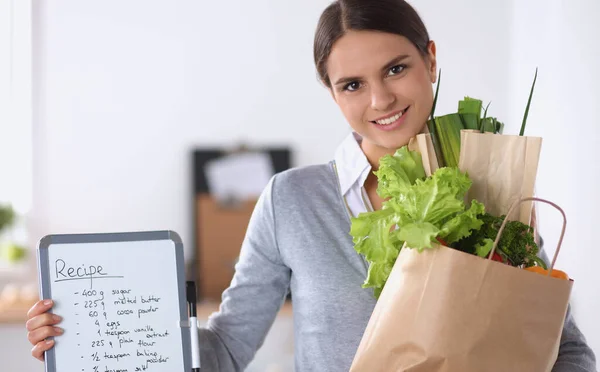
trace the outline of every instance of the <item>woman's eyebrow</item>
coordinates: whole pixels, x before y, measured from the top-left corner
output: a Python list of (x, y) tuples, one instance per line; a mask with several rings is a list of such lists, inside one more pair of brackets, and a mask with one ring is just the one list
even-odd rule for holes
[[(406, 59), (410, 57), (410, 56), (406, 54), (401, 54), (403, 55), (396, 56), (382, 67), (382, 71), (385, 71), (396, 65)], [(335, 86), (348, 83), (355, 81), (361, 80), (362, 78), (358, 76), (351, 76), (349, 77), (343, 77), (337, 80), (334, 84)]]
[(381, 71), (385, 71), (395, 66), (404, 60), (410, 57), (410, 56), (406, 54), (403, 54), (396, 57), (391, 60), (386, 64), (384, 66)]
[(349, 83), (354, 81), (361, 80), (361, 78), (357, 76), (352, 76), (354, 77), (343, 77), (337, 80), (334, 85), (340, 85)]

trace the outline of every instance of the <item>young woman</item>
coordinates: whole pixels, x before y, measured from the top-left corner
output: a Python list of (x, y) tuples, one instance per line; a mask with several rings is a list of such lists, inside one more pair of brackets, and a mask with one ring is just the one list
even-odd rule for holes
[[(365, 211), (381, 208), (382, 201), (376, 192), (377, 180), (373, 174), (381, 157), (408, 143), (409, 139), (423, 130), (433, 103), (433, 85), (436, 81), (436, 48), (419, 16), (410, 5), (401, 0), (338, 0), (326, 8), (319, 21), (314, 42), (314, 57), (317, 71), (350, 125), (353, 133), (338, 147), (334, 160), (326, 164), (298, 168), (281, 173), (273, 177), (261, 196), (249, 224), (234, 278), (224, 295), (220, 311), (211, 317), (206, 328), (200, 329), (202, 371), (241, 371), (247, 366), (264, 340), (288, 292), (293, 294), (296, 371), (348, 371), (375, 304), (373, 291), (361, 287), (369, 269), (366, 261), (355, 252), (350, 235), (350, 217)], [(569, 313), (565, 323), (559, 355), (554, 371), (595, 372), (594, 356)], [(53, 342), (44, 342), (48, 336), (60, 336), (59, 319), (47, 312), (53, 305), (39, 302), (30, 311), (27, 327), (34, 357), (43, 360), (44, 352), (53, 346)]]

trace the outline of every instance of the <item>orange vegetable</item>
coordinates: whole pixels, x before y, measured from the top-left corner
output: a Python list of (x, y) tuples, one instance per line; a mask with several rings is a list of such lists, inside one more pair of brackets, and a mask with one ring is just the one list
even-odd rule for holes
[[(563, 271), (555, 269), (553, 269), (551, 275), (551, 277), (567, 280), (569, 280), (569, 278), (567, 274)], [(543, 267), (537, 266), (531, 266), (533, 267), (529, 267), (525, 268), (525, 270), (537, 273), (548, 276), (548, 270), (541, 268)]]

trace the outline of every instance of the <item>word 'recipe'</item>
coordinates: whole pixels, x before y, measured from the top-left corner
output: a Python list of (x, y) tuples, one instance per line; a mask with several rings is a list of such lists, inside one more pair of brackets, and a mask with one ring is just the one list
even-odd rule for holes
[(90, 285), (93, 279), (110, 278), (122, 278), (122, 276), (111, 276), (102, 271), (105, 269), (100, 265), (89, 265), (87, 266), (83, 264), (77, 267), (68, 266), (66, 262), (60, 258), (55, 261), (55, 282), (73, 280), (90, 279)]

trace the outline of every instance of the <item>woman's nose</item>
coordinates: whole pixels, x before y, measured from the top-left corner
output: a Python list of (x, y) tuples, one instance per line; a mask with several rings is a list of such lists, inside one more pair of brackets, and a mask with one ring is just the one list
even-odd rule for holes
[(396, 99), (394, 94), (383, 84), (372, 87), (371, 94), (371, 108), (378, 111), (385, 111), (389, 110), (394, 103)]

